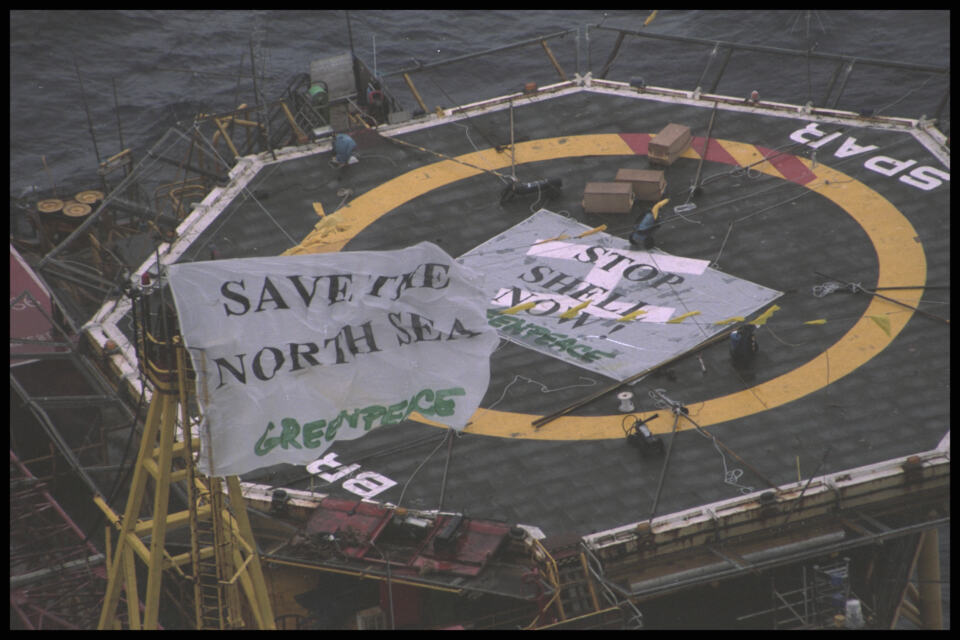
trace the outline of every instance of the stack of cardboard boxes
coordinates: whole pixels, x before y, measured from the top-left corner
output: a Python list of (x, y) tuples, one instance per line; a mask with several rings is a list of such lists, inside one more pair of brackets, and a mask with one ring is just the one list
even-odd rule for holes
[[(582, 205), (586, 213), (622, 214), (630, 212), (635, 200), (648, 201), (659, 201), (664, 195), (666, 188), (666, 180), (663, 170), (644, 170), (623, 168), (619, 170), (613, 182), (590, 182), (585, 187)], [(689, 126), (670, 123), (649, 141), (648, 154), (651, 164), (670, 166), (690, 146), (692, 138)]]

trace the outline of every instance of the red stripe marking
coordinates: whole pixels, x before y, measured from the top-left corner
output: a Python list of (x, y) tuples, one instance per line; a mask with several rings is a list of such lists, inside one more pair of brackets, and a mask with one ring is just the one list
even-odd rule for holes
[[(782, 154), (773, 150), (754, 145), (758, 152), (769, 161), (772, 166), (783, 175), (785, 179), (804, 185), (815, 180), (817, 175), (811, 171), (795, 156), (788, 154)], [(705, 154), (707, 161), (733, 165), (740, 165), (739, 161), (732, 155), (716, 140), (711, 140)], [(636, 155), (648, 155), (648, 147), (652, 134), (621, 133), (620, 136)], [(705, 137), (692, 137), (691, 146), (700, 157), (704, 157)]]
[(648, 145), (651, 135), (649, 134), (635, 134), (623, 133), (619, 135), (624, 141), (633, 151), (636, 155), (648, 155)]
[[(726, 164), (739, 165), (738, 161), (715, 139), (711, 139), (707, 151), (706, 161), (717, 162)], [(692, 148), (702, 157), (704, 156), (705, 137), (693, 137), (691, 143)]]
[(804, 185), (816, 179), (816, 175), (811, 171), (795, 156), (788, 154), (783, 154), (773, 150), (758, 146), (754, 146), (770, 163), (775, 168), (788, 180)]

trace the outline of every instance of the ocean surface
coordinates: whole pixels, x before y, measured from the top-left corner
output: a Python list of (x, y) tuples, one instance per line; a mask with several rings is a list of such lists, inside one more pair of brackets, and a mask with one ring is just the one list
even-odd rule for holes
[[(189, 122), (196, 112), (220, 112), (255, 102), (253, 71), (256, 67), (258, 89), (266, 100), (277, 99), (295, 74), (308, 72), (311, 60), (353, 51), (380, 74), (429, 64), (571, 29), (568, 35), (549, 44), (567, 73), (603, 70), (617, 34), (585, 26), (600, 25), (656, 33), (927, 65), (950, 66), (950, 11), (658, 11), (646, 27), (651, 11), (545, 10), (426, 10), (338, 11), (10, 11), (10, 197), (33, 197), (57, 187), (61, 195), (97, 186), (97, 163), (129, 146), (138, 161), (154, 141), (176, 122)], [(531, 79), (545, 85), (558, 79), (544, 52), (536, 45), (489, 55), (414, 76), (428, 104), (449, 107), (519, 89)], [(821, 103), (838, 64), (738, 52), (731, 57), (717, 92), (745, 96), (755, 89), (766, 99)], [(911, 117), (933, 117), (949, 85), (949, 77), (878, 71), (856, 65), (838, 107)], [(711, 61), (710, 48), (627, 38), (606, 77), (624, 81), (640, 76), (649, 84), (693, 90), (703, 72), (705, 88), (720, 66), (718, 54)], [(417, 107), (402, 83), (394, 76), (388, 84), (411, 109)], [(942, 111), (941, 129), (949, 132), (949, 100)]]

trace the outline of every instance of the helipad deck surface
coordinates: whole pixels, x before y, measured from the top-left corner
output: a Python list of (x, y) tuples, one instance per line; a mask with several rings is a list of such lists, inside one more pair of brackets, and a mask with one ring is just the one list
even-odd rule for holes
[[(585, 91), (513, 108), (515, 156), (512, 151), (509, 108), (399, 133), (400, 145), (370, 132), (356, 132), (358, 164), (335, 170), (329, 150), (266, 165), (181, 257), (181, 261), (209, 260), (211, 243), (223, 258), (278, 255), (307, 237), (324, 215), (336, 214), (348, 228), (310, 243), (311, 250), (387, 250), (429, 240), (458, 257), (544, 208), (625, 239), (646, 203), (636, 203), (632, 214), (584, 214), (580, 203), (586, 183), (611, 180), (620, 168), (648, 169), (648, 139), (670, 122), (690, 126), (694, 145), (666, 170), (668, 204), (662, 211), (657, 247), (673, 255), (710, 261), (716, 269), (784, 293), (758, 332), (760, 355), (751, 371), (735, 370), (724, 341), (692, 354), (629, 386), (638, 417), (660, 414), (648, 427), (668, 444), (674, 421), (670, 409), (658, 405), (653, 390), (688, 408), (689, 416), (743, 460), (736, 460), (684, 420), (679, 422), (656, 511), (658, 515), (805, 478), (934, 448), (949, 430), (949, 288), (880, 290), (939, 319), (866, 294), (821, 289), (831, 278), (872, 287), (949, 286), (949, 182), (939, 179), (948, 170), (910, 132), (819, 122), (814, 130), (797, 117), (718, 109), (705, 162), (699, 166), (713, 103), (698, 106)], [(491, 360), (491, 382), (480, 409), (464, 433), (445, 443), (446, 429), (410, 421), (332, 447), (340, 463), (377, 473), (397, 483), (374, 499), (407, 507), (461, 512), (470, 517), (539, 526), (547, 535), (585, 534), (650, 517), (664, 465), (664, 455), (643, 457), (625, 442), (616, 391), (536, 430), (530, 422), (613, 384), (613, 380), (503, 340)], [(303, 467), (281, 465), (251, 473), (243, 479), (279, 487), (310, 488), (310, 477)], [(562, 178), (559, 195), (532, 192), (500, 202), (507, 175), (514, 157), (519, 182)], [(344, 478), (328, 484), (313, 479), (315, 491), (357, 499), (343, 487)], [(697, 207), (677, 214), (672, 207), (685, 203), (699, 169), (703, 190), (690, 200)]]

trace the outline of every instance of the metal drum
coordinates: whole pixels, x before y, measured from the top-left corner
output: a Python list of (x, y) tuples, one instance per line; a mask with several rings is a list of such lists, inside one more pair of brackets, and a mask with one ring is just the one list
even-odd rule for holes
[(57, 213), (63, 209), (64, 203), (61, 199), (51, 198), (42, 200), (37, 203), (37, 208), (40, 213), (49, 214)]
[(70, 201), (63, 205), (62, 213), (67, 217), (75, 221), (88, 215), (93, 211), (90, 205), (82, 202)]
[(104, 196), (103, 192), (94, 190), (88, 190), (76, 194), (75, 199), (78, 203), (89, 205), (92, 205), (103, 200)]

